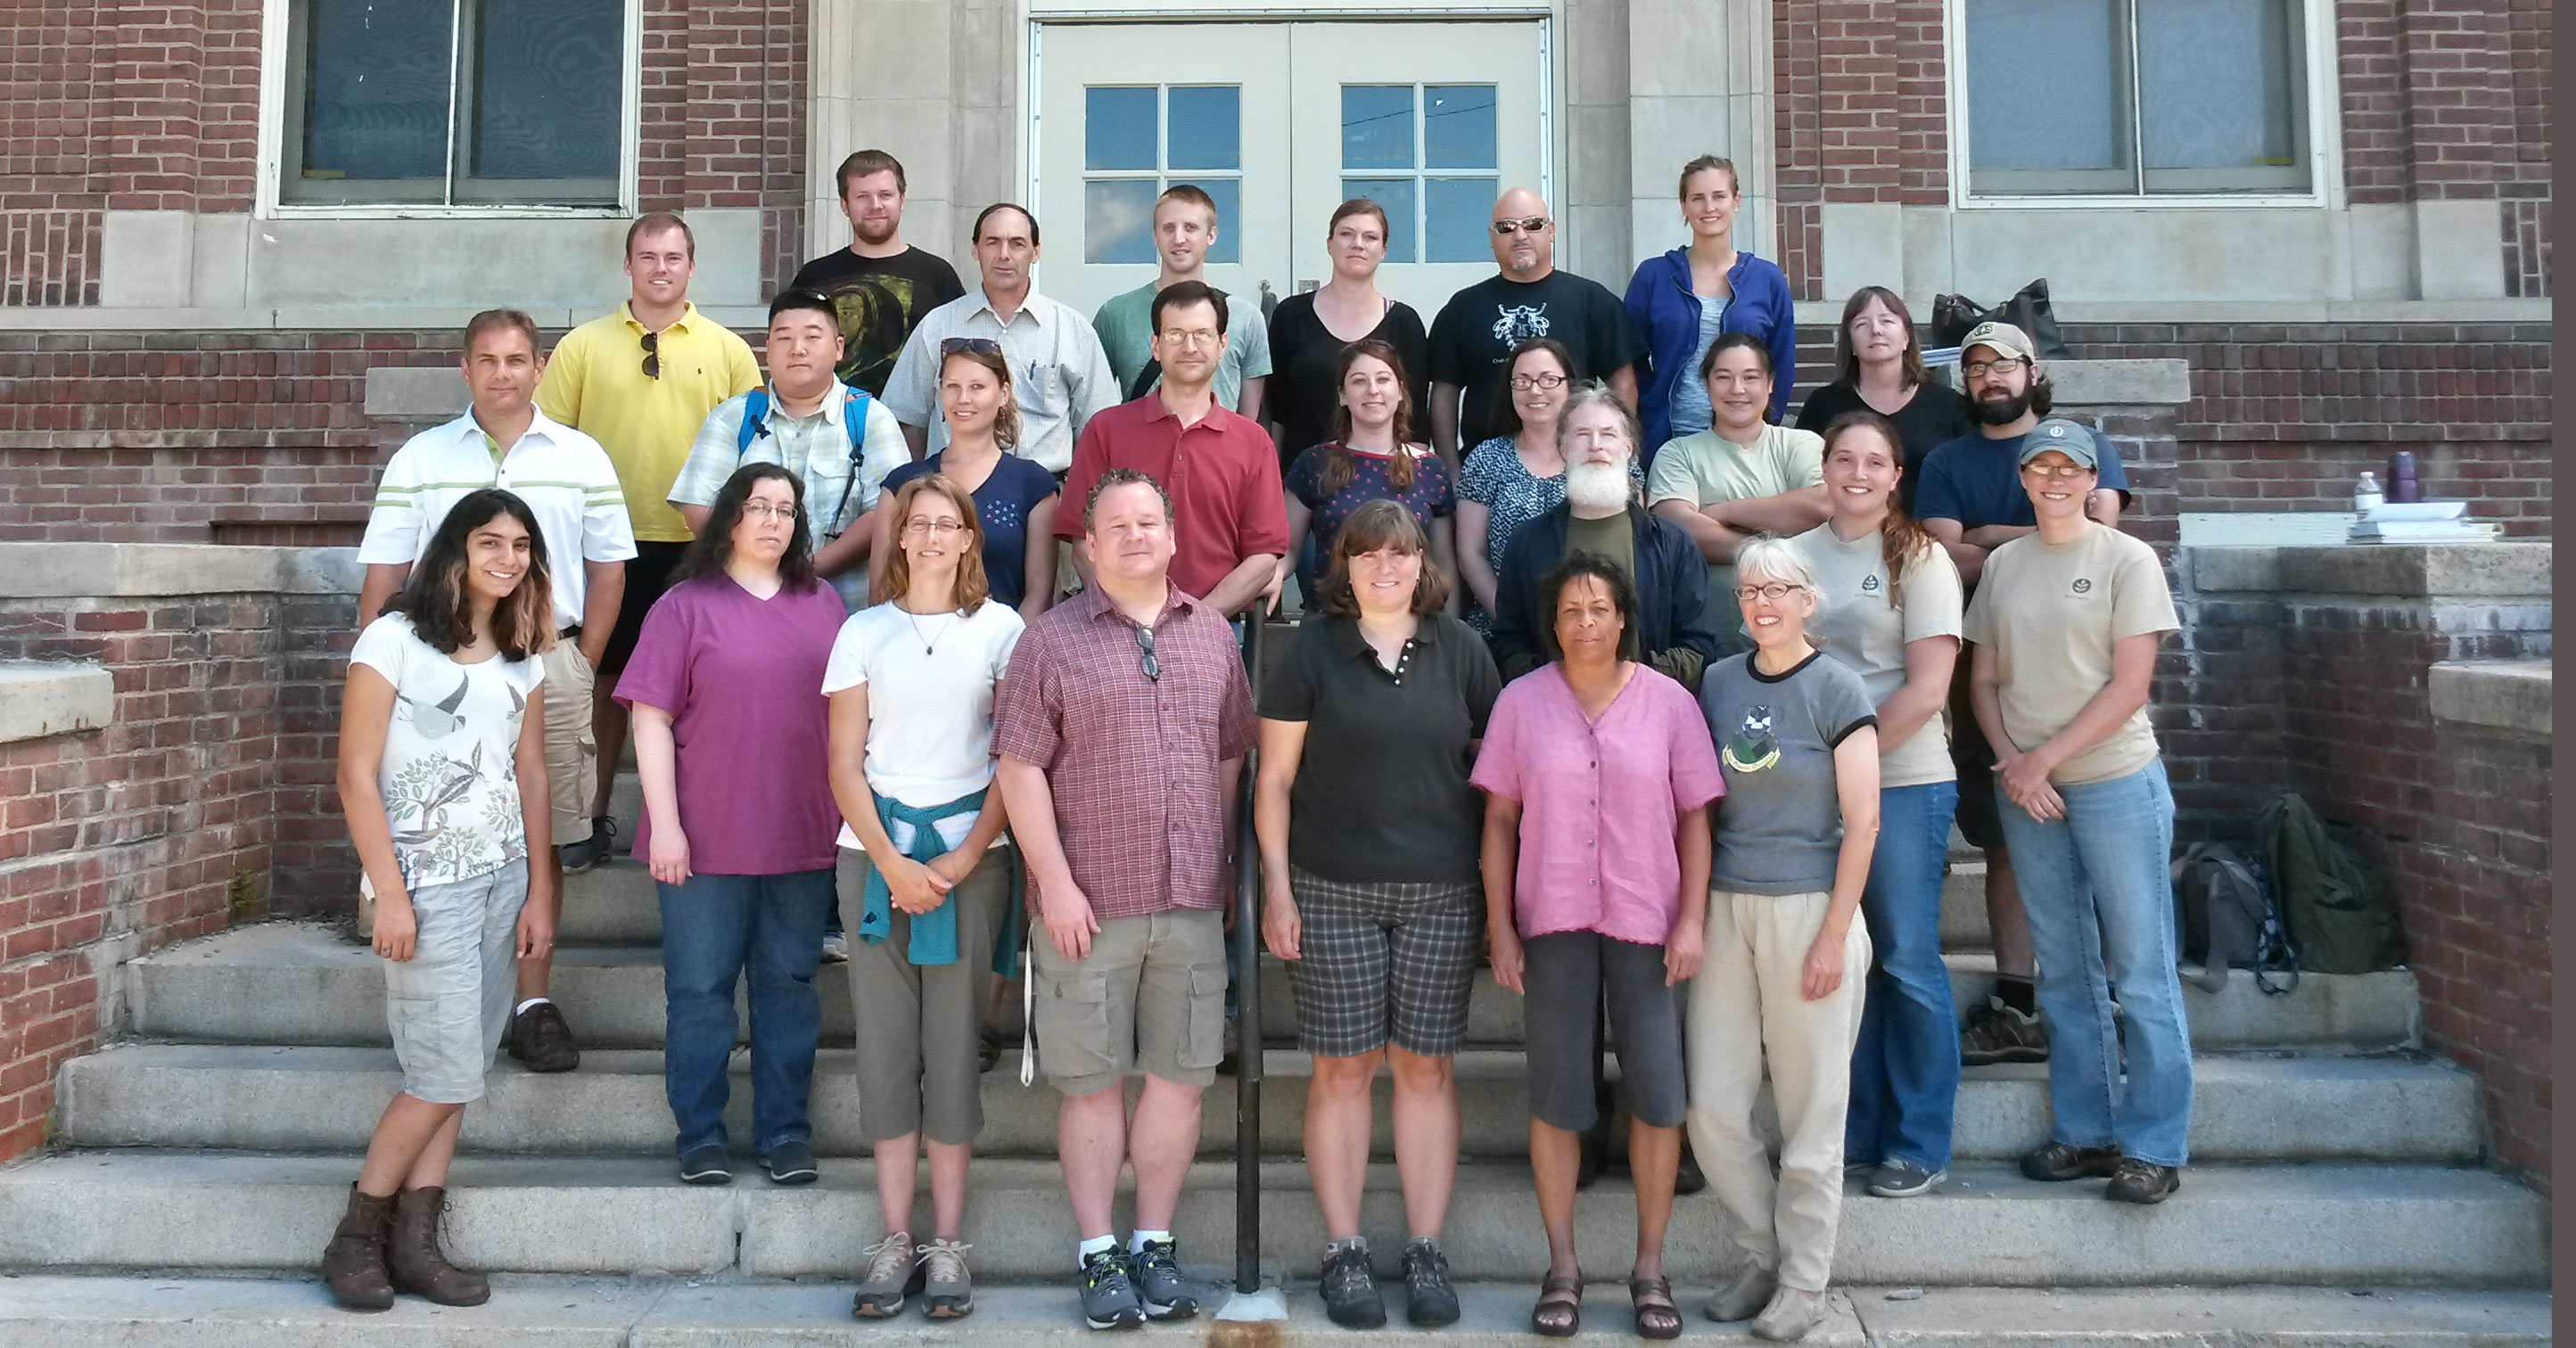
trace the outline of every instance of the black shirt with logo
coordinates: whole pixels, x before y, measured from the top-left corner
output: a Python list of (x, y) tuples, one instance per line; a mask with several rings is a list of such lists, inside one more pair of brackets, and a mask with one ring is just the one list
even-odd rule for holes
[(843, 382), (880, 398), (906, 341), (923, 317), (931, 310), (965, 294), (957, 274), (947, 261), (916, 246), (886, 258), (860, 257), (845, 247), (806, 263), (792, 280), (790, 289), (816, 289), (833, 298), (846, 348), (835, 372)]
[(1430, 379), (1463, 388), (1458, 446), (1462, 452), (1499, 433), (1508, 409), (1507, 362), (1512, 349), (1527, 340), (1546, 336), (1565, 345), (1574, 359), (1576, 380), (1605, 379), (1646, 355), (1646, 341), (1622, 301), (1597, 282), (1559, 270), (1535, 282), (1520, 283), (1498, 275), (1457, 292), (1440, 310), (1430, 331)]

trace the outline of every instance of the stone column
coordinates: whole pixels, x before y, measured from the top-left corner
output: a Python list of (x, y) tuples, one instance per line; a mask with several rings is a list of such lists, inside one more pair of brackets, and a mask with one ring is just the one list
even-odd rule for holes
[(1682, 165), (1700, 154), (1716, 153), (1735, 162), (1746, 201), (1734, 232), (1737, 247), (1776, 258), (1773, 0), (1629, 0), (1629, 160), (1631, 264), (1688, 241), (1678, 215), (1677, 180)]
[(835, 170), (848, 154), (867, 147), (888, 151), (905, 165), (907, 237), (915, 244), (956, 258), (964, 254), (948, 236), (956, 190), (953, 101), (952, 10), (966, 10), (945, 0), (813, 0), (810, 22), (806, 257), (849, 243), (849, 227), (837, 200)]

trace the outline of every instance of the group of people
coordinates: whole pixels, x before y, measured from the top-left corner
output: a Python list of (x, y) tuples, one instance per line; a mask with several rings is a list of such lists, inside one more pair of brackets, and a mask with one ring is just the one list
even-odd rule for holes
[[(1641, 266), (1625, 298), (1555, 269), (1545, 203), (1513, 188), (1492, 212), (1498, 271), (1422, 322), (1373, 287), (1389, 229), (1373, 202), (1346, 202), (1327, 224), (1334, 279), (1261, 320), (1200, 274), (1220, 223), (1203, 192), (1176, 186), (1154, 212), (1162, 276), (1085, 320), (1030, 289), (1038, 223), (1007, 203), (976, 220), (977, 291), (900, 236), (902, 167), (871, 150), (840, 169), (853, 245), (810, 264), (771, 305), (764, 382), (747, 345), (686, 303), (694, 241), (677, 216), (644, 216), (627, 236), (628, 304), (542, 350), (523, 313), (489, 310), (464, 332), (468, 414), (413, 438), (388, 463), (369, 522), (339, 768), (405, 1083), (382, 1117), (323, 1264), (342, 1305), (380, 1310), (403, 1291), (473, 1305), (489, 1288), (440, 1252), (437, 1223), (461, 1115), (503, 1043), (533, 1071), (572, 1069), (579, 1045), (546, 989), (563, 879), (613, 848), (605, 778), (630, 739), (644, 798), (632, 848), (657, 883), (667, 992), (665, 1075), (682, 1181), (731, 1181), (727, 1064), (749, 984), (753, 1154), (772, 1183), (809, 1183), (821, 963), (847, 964), (883, 1236), (863, 1252), (858, 1317), (972, 1312), (965, 1217), (992, 1015), (1015, 980), (1030, 1030), (1019, 1073), (1053, 1083), (1084, 1320), (1101, 1329), (1197, 1313), (1171, 1232), (1232, 1015), (1226, 914), (1239, 866), (1259, 865), (1262, 941), (1293, 969), (1300, 1044), (1313, 1058), (1304, 1147), (1326, 1233), (1320, 1296), (1337, 1324), (1383, 1324), (1380, 1264), (1359, 1228), (1376, 1075), (1392, 1075), (1407, 1318), (1425, 1326), (1459, 1315), (1441, 1242), (1461, 1135), (1455, 1072), (1479, 965), (1525, 1002), (1530, 1157), (1550, 1259), (1531, 1327), (1570, 1336), (1583, 1314), (1573, 1198), (1615, 1107), (1602, 1055), (1617, 1052), (1639, 1233), (1629, 1287), (1641, 1336), (1682, 1332), (1662, 1249), (1678, 1176), (1695, 1155), (1737, 1249), (1706, 1312), (1790, 1340), (1821, 1321), (1846, 1175), (1893, 1199), (1943, 1184), (1962, 1061), (2048, 1060), (2055, 1129), (2021, 1170), (2151, 1204), (2179, 1187), (2191, 1090), (2166, 878), (2173, 808), (2145, 710), (2158, 641), (2179, 624), (2154, 551), (2116, 528), (2126, 481), (2107, 439), (2058, 417), (2027, 334), (1987, 323), (1963, 347), (1964, 396), (1929, 377), (1903, 300), (1871, 286), (1845, 306), (1836, 374), (1786, 427), (1795, 343), (1786, 280), (1732, 243), (1734, 168), (1695, 159), (1679, 179), (1691, 243)], [(1952, 822), (1988, 856), (1998, 989), (1961, 1036), (1938, 940)], [(1306, 615), (1267, 672), (1247, 671), (1236, 629), (1295, 593)], [(1256, 748), (1251, 857), (1236, 846), (1245, 762)], [(1767, 1076), (1781, 1127), (1775, 1164), (1753, 1114)], [(1132, 1168), (1134, 1226), (1120, 1239), (1112, 1200)]]

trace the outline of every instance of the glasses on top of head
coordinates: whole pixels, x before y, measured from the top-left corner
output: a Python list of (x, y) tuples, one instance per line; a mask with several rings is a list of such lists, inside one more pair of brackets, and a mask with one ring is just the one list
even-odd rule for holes
[(661, 370), (661, 366), (658, 351), (658, 333), (646, 330), (641, 337), (641, 344), (644, 354), (641, 364), (642, 373), (647, 377), (658, 380)]
[(962, 353), (973, 353), (1000, 356), (1003, 350), (997, 340), (988, 338), (972, 337), (952, 337), (941, 340), (940, 353), (942, 357)]
[(1510, 378), (1509, 384), (1512, 391), (1555, 390), (1570, 382), (1568, 376), (1553, 371), (1535, 374), (1517, 374)]
[(1152, 629), (1140, 626), (1135, 629), (1137, 641), (1141, 652), (1141, 670), (1150, 681), (1159, 682), (1160, 670), (1155, 650), (1154, 634)]
[(1491, 227), (1496, 235), (1509, 236), (1518, 233), (1534, 235), (1545, 229), (1551, 223), (1546, 216), (1534, 216), (1515, 220), (1511, 219), (1493, 221)]
[(1803, 586), (1791, 583), (1775, 581), (1761, 584), (1740, 584), (1734, 588), (1734, 595), (1740, 601), (1748, 601), (1757, 597), (1777, 602), (1791, 594), (1804, 590)]

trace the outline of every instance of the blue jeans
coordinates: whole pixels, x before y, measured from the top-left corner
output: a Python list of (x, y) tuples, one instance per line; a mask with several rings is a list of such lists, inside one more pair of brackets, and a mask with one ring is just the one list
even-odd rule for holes
[(1958, 799), (1957, 782), (1947, 781), (1881, 790), (1881, 826), (1860, 908), (1876, 955), (1852, 1062), (1844, 1155), (1855, 1161), (1903, 1160), (1935, 1172), (1949, 1168), (1955, 1100), (1960, 1074), (1960, 1042), (1948, 971), (1940, 956), (1940, 927), (1947, 843)]
[(822, 870), (763, 876), (694, 874), (682, 886), (656, 882), (663, 924), (663, 961), (666, 980), (666, 1092), (676, 1125), (678, 1152), (728, 1143), (723, 1117), (729, 1094), (728, 1060), (736, 1037), (735, 991), (748, 971), (755, 1150), (761, 1154), (786, 1141), (810, 1142), (808, 1104), (820, 1029), (819, 997), (814, 985), (825, 915), (834, 904), (835, 871)]
[[(2006, 799), (2000, 802), (2001, 825), (2013, 860), (2039, 967), (2037, 998), (2054, 1040), (2049, 1061), (2055, 1140), (2079, 1147), (2117, 1146), (2124, 1156), (2160, 1165), (2185, 1165), (2193, 1086), (2191, 1050), (2181, 1002), (2170, 872), (2174, 811), (2165, 768), (2160, 759), (2125, 777), (2059, 789), (2066, 817), (2040, 822)], [(2120, 1032), (2111, 1012), (2114, 988), (2126, 1020), (2129, 1072), (2122, 1078)]]

